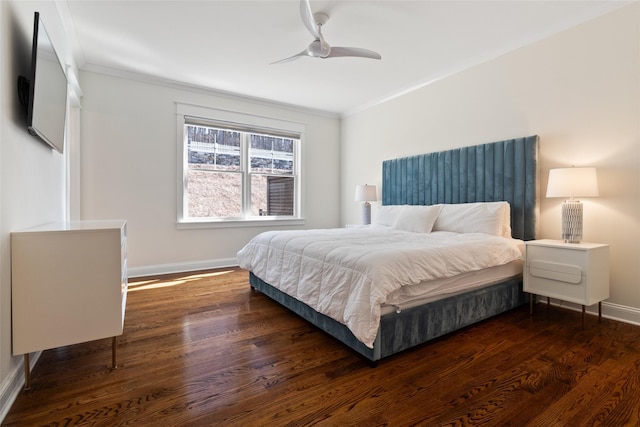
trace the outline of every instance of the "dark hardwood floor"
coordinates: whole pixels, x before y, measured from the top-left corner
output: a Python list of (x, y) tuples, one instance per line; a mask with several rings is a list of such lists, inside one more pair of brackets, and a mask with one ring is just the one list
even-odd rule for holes
[(111, 339), (107, 339), (45, 351), (32, 373), (32, 390), (22, 392), (2, 424), (8, 426), (199, 426), (217, 425), (246, 426), (407, 426), (617, 426), (640, 425), (640, 327), (588, 316), (583, 331), (579, 313), (538, 303), (533, 317), (529, 317), (528, 305), (380, 362), (375, 368), (349, 349), (248, 286), (248, 273), (238, 269), (223, 269), (214, 271), (131, 280), (124, 335), (118, 338), (118, 369), (111, 371)]

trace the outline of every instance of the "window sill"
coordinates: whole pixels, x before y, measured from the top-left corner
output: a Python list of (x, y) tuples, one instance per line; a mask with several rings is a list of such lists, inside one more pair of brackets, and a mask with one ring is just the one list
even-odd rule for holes
[(263, 219), (254, 219), (222, 220), (213, 220), (209, 219), (197, 220), (192, 219), (188, 220), (179, 220), (177, 223), (177, 229), (193, 229), (216, 228), (233, 228), (256, 227), (279, 226), (297, 226), (305, 224), (305, 218), (289, 218), (285, 219), (281, 218), (271, 218), (267, 217)]

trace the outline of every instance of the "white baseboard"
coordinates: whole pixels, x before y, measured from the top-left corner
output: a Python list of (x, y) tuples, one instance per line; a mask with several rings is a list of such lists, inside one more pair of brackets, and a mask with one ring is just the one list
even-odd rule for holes
[[(7, 376), (0, 386), (0, 423), (2, 423), (25, 384), (24, 363), (24, 357), (21, 357), (21, 361), (15, 366), (13, 371)], [(30, 355), (30, 371), (32, 371), (42, 352), (38, 352)]]
[[(602, 317), (636, 325), (640, 325), (640, 309), (607, 302), (602, 302)], [(577, 311), (582, 311), (582, 306), (581, 305), (551, 298), (551, 304), (555, 306), (562, 307)], [(585, 313), (598, 316), (598, 305), (595, 304), (586, 308)], [(539, 297), (539, 303), (546, 303), (546, 297)]]
[(138, 267), (132, 267), (128, 269), (128, 277), (139, 277), (159, 275), (204, 270), (219, 268), (234, 267), (238, 265), (237, 257), (225, 259), (205, 260), (189, 262), (154, 265)]

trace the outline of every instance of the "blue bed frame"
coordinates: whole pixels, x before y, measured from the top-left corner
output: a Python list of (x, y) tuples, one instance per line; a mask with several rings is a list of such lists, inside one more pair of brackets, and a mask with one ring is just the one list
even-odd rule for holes
[[(382, 205), (408, 204), (413, 205), (428, 205), (442, 203), (488, 202), (506, 200), (511, 204), (512, 236), (523, 240), (535, 239), (537, 232), (538, 204), (538, 157), (539, 137), (532, 136), (521, 138), (384, 161), (382, 173)], [(357, 340), (346, 326), (316, 311), (307, 305), (273, 287), (250, 272), (250, 285), (339, 340), (371, 361), (376, 361), (412, 347), (522, 305), (529, 301), (522, 289), (522, 279), (518, 278), (395, 313), (382, 316), (378, 333), (372, 350)]]

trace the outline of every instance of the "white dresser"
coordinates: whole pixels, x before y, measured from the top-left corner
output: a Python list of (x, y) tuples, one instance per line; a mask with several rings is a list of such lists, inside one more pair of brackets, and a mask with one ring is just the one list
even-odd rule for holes
[(126, 220), (98, 220), (55, 223), (11, 233), (13, 355), (25, 355), (25, 371), (28, 385), (28, 353), (68, 345), (109, 337), (113, 337), (113, 364), (115, 368), (115, 337), (123, 333), (127, 291), (127, 281)]

